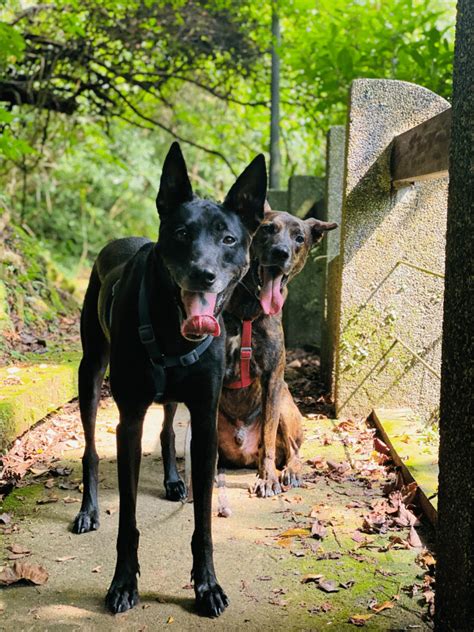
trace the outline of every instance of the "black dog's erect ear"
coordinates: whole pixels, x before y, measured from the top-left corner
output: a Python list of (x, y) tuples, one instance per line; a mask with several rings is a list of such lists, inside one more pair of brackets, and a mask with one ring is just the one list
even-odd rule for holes
[(263, 154), (259, 154), (246, 168), (238, 178), (231, 188), (226, 197), (224, 203), (225, 207), (239, 215), (247, 229), (252, 233), (256, 231), (263, 219), (264, 213), (264, 206), (266, 201), (267, 181), (267, 177), (265, 159)]
[(331, 223), (323, 221), (314, 218), (310, 218), (304, 221), (310, 228), (313, 240), (313, 246), (320, 242), (323, 237), (325, 232), (336, 229), (339, 225), (336, 223)]
[(160, 182), (160, 187), (157, 195), (156, 202), (157, 209), (160, 216), (164, 216), (174, 209), (182, 203), (192, 200), (193, 196), (192, 186), (189, 179), (185, 162), (178, 142), (174, 142), (171, 146), (164, 162)]

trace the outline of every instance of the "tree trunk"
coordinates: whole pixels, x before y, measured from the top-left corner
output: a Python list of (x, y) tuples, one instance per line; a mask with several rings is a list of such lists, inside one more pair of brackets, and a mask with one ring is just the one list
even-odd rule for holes
[(269, 184), (271, 189), (280, 189), (280, 184), (281, 158), (280, 151), (280, 62), (278, 50), (281, 43), (279, 19), (277, 4), (277, 0), (272, 1), (272, 49), (271, 72), (271, 117), (270, 140), (270, 180)]
[(438, 558), (436, 578), (436, 602), (435, 629), (441, 632), (461, 632), (474, 630), (473, 539), (473, 480), (472, 457), (474, 406), (473, 402), (474, 372), (474, 181), (472, 170), (472, 148), (474, 125), (474, 95), (472, 85), (474, 74), (474, 3), (470, 0), (459, 0), (455, 48), (453, 109), (447, 232), (441, 392), (438, 527)]

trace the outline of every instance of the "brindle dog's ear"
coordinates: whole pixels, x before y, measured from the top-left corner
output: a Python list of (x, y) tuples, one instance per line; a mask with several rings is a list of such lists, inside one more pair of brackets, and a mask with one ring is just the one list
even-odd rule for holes
[(313, 245), (317, 244), (321, 241), (324, 236), (325, 232), (336, 229), (339, 225), (337, 223), (333, 223), (325, 222), (314, 218), (310, 218), (304, 221), (310, 228), (313, 241)]
[(267, 181), (266, 166), (263, 154), (259, 154), (246, 168), (238, 178), (228, 193), (224, 201), (224, 206), (228, 209), (235, 212), (239, 215), (247, 229), (252, 233), (256, 231), (263, 219), (264, 213), (264, 206), (266, 201)]
[(158, 194), (156, 200), (156, 204), (159, 215), (163, 217), (183, 203), (193, 199), (193, 193), (191, 184), (188, 176), (187, 169), (180, 147), (179, 143), (174, 142), (171, 146), (169, 151), (164, 161)]

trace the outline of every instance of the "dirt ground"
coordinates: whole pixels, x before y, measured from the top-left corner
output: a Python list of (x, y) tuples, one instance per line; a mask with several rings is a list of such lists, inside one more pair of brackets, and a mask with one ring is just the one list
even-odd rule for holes
[[(306, 486), (270, 499), (257, 499), (247, 491), (256, 473), (242, 470), (228, 473), (228, 495), (234, 513), (231, 518), (214, 518), (213, 527), (217, 576), (230, 598), (230, 606), (218, 620), (201, 619), (194, 611), (190, 574), (191, 562), (192, 504), (172, 504), (163, 498), (162, 466), (158, 441), (163, 409), (159, 406), (151, 408), (146, 420), (138, 504), (141, 574), (139, 581), (141, 602), (134, 610), (114, 617), (106, 612), (102, 603), (114, 570), (118, 511), (115, 453), (116, 407), (109, 398), (99, 411), (98, 448), (101, 456), (100, 471), (101, 526), (98, 531), (78, 536), (68, 530), (80, 503), (80, 460), (83, 442), (76, 406), (71, 406), (32, 431), (49, 437), (48, 461), (42, 463), (41, 447), (25, 479), (4, 499), (0, 512), (4, 565), (13, 565), (12, 556), (22, 562), (41, 565), (49, 575), (44, 585), (10, 585), (0, 592), (0, 630), (107, 630), (111, 628), (141, 631), (162, 629), (179, 630), (352, 630), (361, 623), (369, 630), (427, 630), (422, 584), (427, 571), (418, 564), (421, 549), (407, 545), (407, 529), (365, 533), (362, 529), (365, 517), (381, 499), (385, 469), (375, 464), (372, 435), (360, 425), (342, 425), (326, 419), (307, 419), (303, 456), (311, 462), (305, 466)], [(179, 452), (182, 456), (188, 412), (181, 408), (176, 424)], [(69, 475), (61, 466), (74, 468)]]

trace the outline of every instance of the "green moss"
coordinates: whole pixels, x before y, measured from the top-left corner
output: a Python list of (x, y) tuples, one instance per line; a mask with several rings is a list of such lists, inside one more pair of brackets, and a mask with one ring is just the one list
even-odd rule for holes
[(0, 512), (4, 512), (13, 514), (15, 518), (22, 518), (31, 514), (36, 507), (36, 501), (44, 495), (45, 489), (43, 483), (34, 483), (23, 487), (13, 490), (3, 501), (0, 505)]
[(7, 300), (7, 292), (6, 287), (4, 282), (0, 281), (0, 331), (12, 329), (12, 324), (10, 318)]
[(18, 372), (12, 375), (8, 373), (8, 369), (0, 369), (0, 378), (3, 383), (0, 404), (0, 448), (4, 448), (16, 437), (45, 416), (77, 395), (77, 367), (78, 361), (71, 358), (69, 362), (62, 364), (38, 364), (20, 368)]

